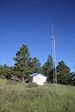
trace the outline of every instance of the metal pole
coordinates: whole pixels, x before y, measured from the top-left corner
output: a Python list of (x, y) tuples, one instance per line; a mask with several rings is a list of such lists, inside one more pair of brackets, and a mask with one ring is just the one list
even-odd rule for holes
[(52, 25), (52, 52), (53, 64), (53, 80), (54, 84), (57, 84), (57, 80), (56, 67), (56, 51), (55, 40), (53, 28), (53, 23)]

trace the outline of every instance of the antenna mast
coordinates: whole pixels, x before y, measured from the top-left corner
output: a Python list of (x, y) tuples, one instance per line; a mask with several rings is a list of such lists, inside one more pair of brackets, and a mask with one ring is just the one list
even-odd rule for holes
[(56, 67), (56, 52), (55, 43), (56, 45), (55, 39), (53, 27), (53, 23), (52, 25), (52, 55), (53, 61), (52, 62), (53, 74), (53, 83), (56, 84), (57, 84), (57, 80)]

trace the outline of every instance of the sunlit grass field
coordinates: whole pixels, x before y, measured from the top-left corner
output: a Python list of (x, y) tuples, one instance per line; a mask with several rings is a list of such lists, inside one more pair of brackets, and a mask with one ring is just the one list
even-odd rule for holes
[(51, 85), (39, 86), (29, 86), (23, 82), (21, 82), (9, 81), (4, 79), (0, 79), (0, 112), (75, 112), (75, 87), (70, 86), (66, 86), (58, 85), (57, 86), (53, 85), (49, 84)]

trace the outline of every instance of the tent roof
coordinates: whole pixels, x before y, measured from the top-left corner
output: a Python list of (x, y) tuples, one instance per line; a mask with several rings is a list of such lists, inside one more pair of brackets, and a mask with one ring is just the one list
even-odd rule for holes
[(41, 76), (47, 77), (42, 74), (38, 73), (34, 73), (30, 76), (34, 76), (32, 77), (39, 75), (43, 75)]

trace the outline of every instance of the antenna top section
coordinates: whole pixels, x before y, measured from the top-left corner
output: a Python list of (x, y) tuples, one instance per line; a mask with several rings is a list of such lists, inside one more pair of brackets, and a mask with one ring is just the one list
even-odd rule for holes
[(52, 40), (55, 40), (54, 35), (54, 28), (52, 23)]
[(52, 34), (54, 37), (54, 28), (52, 23)]

